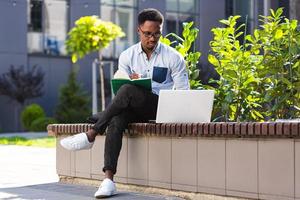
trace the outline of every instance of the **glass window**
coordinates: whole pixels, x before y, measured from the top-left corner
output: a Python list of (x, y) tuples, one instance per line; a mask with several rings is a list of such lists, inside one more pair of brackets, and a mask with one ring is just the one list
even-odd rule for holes
[[(42, 53), (54, 55), (66, 55), (66, 52), (64, 43), (67, 35), (68, 27), (68, 7), (67, 0), (32, 0), (28, 1), (28, 7), (30, 15), (30, 20), (28, 32), (28, 47), (30, 53)], [(40, 12), (39, 14), (38, 9)]]
[(102, 5), (113, 5), (114, 4), (114, 0), (100, 0)]
[(177, 33), (178, 31), (177, 20), (178, 22), (177, 17), (177, 13), (173, 13), (169, 12), (170, 13), (166, 13), (165, 28), (166, 26), (166, 33)]
[(42, 2), (39, 0), (30, 0), (28, 3), (29, 8), (28, 9), (28, 30), (36, 32), (41, 32), (42, 30)]
[(121, 27), (126, 36), (122, 38), (118, 38), (111, 43), (109, 47), (105, 48), (102, 52), (103, 56), (107, 58), (115, 58), (119, 57), (120, 53), (136, 42), (135, 20), (136, 10), (136, 0), (117, 0), (108, 2), (108, 0), (106, 0), (103, 5), (101, 0), (101, 6), (100, 10), (101, 14), (101, 19), (108, 21), (114, 22), (116, 24)]
[(136, 0), (115, 0), (116, 7), (117, 6), (123, 6), (134, 7), (136, 4)]
[(255, 2), (251, 0), (245, 0), (241, 1), (237, 0), (227, 0), (227, 2), (225, 3), (230, 4), (226, 6), (228, 10), (227, 15), (228, 13), (228, 17), (231, 15), (240, 15), (241, 17), (242, 18), (238, 19), (238, 24), (236, 25), (240, 25), (244, 23), (245, 23), (247, 27), (247, 32), (250, 33), (254, 27), (255, 22), (254, 18), (255, 8)]
[(47, 53), (59, 55), (60, 54), (66, 54), (65, 49), (64, 42), (66, 38), (67, 34), (68, 27), (67, 12), (67, 3), (66, 1), (58, 0), (44, 0), (45, 4), (44, 23), (44, 31), (45, 47), (44, 51), (47, 51)]
[(178, 0), (166, 0), (166, 10), (169, 11), (176, 11), (174, 12), (178, 11)]
[(180, 0), (179, 3), (179, 12), (194, 13), (195, 13), (196, 8), (195, 3), (195, 1), (193, 0)]
[(181, 34), (182, 30), (182, 23), (185, 22), (196, 21), (199, 13), (198, 8), (197, 10), (198, 7), (195, 0), (167, 0), (166, 3), (167, 3), (166, 8), (167, 8), (166, 15), (166, 32), (168, 33), (173, 32), (177, 34)]

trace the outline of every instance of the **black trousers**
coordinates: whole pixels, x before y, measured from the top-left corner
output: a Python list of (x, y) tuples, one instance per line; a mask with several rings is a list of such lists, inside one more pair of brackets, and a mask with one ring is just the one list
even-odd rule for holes
[(95, 123), (93, 128), (97, 133), (102, 134), (106, 131), (105, 147), (104, 154), (104, 164), (103, 171), (107, 170), (111, 170), (114, 174), (116, 173), (118, 157), (122, 146), (122, 139), (124, 130), (127, 128), (129, 123), (138, 122), (146, 122), (151, 119), (155, 119), (156, 115), (158, 100), (158, 96), (149, 91), (137, 86), (126, 84), (125, 83), (118, 91), (116, 95), (111, 103), (104, 111), (92, 116), (93, 117), (88, 118), (89, 122)]

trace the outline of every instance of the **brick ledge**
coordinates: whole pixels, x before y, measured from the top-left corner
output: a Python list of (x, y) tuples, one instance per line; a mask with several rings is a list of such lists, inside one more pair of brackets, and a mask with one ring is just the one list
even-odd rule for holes
[[(300, 122), (240, 122), (242, 123), (234, 122), (213, 122), (209, 123), (164, 123), (160, 124), (150, 123), (135, 123), (129, 124), (129, 128), (124, 133), (131, 136), (155, 136), (178, 137), (241, 137), (250, 138), (254, 137), (273, 138), (300, 138)], [(48, 134), (53, 136), (66, 135), (72, 135), (81, 132), (85, 132), (91, 128), (93, 124), (86, 124), (51, 124), (47, 126)]]

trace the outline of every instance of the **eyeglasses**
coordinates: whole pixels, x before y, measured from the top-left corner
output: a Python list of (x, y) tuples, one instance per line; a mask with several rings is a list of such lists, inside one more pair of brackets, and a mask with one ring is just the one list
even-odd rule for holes
[(150, 38), (153, 36), (155, 38), (159, 38), (162, 34), (159, 32), (153, 33), (145, 31), (142, 31), (140, 27), (139, 29), (145, 37)]

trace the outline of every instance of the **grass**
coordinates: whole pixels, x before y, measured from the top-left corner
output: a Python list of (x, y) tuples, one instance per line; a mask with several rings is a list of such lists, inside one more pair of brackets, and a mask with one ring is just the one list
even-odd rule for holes
[(49, 137), (39, 138), (29, 139), (22, 137), (17, 136), (15, 137), (0, 137), (0, 144), (9, 145), (15, 145), (28, 146), (43, 147), (52, 148), (56, 146), (56, 138), (54, 137)]

